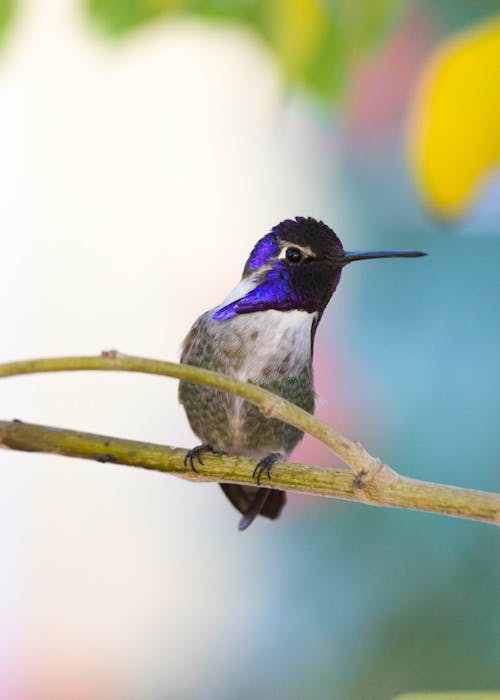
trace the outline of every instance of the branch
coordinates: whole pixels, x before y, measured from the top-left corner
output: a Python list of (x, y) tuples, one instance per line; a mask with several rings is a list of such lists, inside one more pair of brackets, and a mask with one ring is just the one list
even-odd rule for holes
[[(132, 466), (170, 473), (188, 480), (256, 484), (252, 476), (257, 460), (223, 455), (203, 454), (204, 466), (200, 465), (196, 473), (184, 465), (185, 449), (177, 448), (25, 423), (0, 421), (0, 445), (14, 450), (43, 452)], [(358, 487), (350, 472), (289, 463), (275, 463), (272, 472), (272, 480), (266, 483), (266, 487), (332, 497), (375, 505), (382, 505), (427, 511), (500, 524), (500, 495), (429, 483), (396, 476), (388, 480), (377, 477)]]
[(354, 442), (343, 436), (332, 428), (309, 413), (267, 390), (209, 370), (182, 364), (130, 356), (113, 351), (109, 351), (97, 356), (54, 358), (48, 358), (0, 364), (0, 378), (17, 375), (48, 372), (92, 370), (111, 371), (127, 371), (166, 376), (201, 384), (237, 395), (257, 405), (264, 415), (282, 420), (313, 436), (335, 453), (350, 467), (355, 474), (370, 472), (385, 468), (380, 461), (370, 456), (360, 443)]
[[(0, 365), (0, 377), (38, 372), (88, 370), (121, 370), (159, 374), (197, 382), (235, 394), (253, 402), (267, 415), (283, 420), (314, 436), (339, 455), (355, 472), (356, 478), (344, 471), (287, 463), (277, 463), (272, 469), (272, 480), (266, 483), (267, 487), (334, 497), (375, 505), (381, 505), (433, 512), (492, 523), (500, 525), (500, 495), (419, 481), (401, 476), (366, 452), (360, 444), (352, 442), (309, 414), (277, 396), (258, 387), (212, 372), (190, 366), (126, 356), (111, 352), (99, 357), (59, 358), (26, 361)], [(17, 450), (45, 452), (168, 472), (193, 481), (219, 481), (244, 484), (255, 484), (252, 475), (257, 462), (248, 458), (204, 454), (204, 463), (196, 474), (184, 466), (185, 450), (158, 445), (22, 423), (0, 421), (0, 446)]]

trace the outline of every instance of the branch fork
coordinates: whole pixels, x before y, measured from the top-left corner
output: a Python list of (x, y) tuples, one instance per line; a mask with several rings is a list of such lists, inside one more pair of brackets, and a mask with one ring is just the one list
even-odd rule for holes
[[(353, 472), (287, 463), (276, 463), (266, 487), (328, 496), (371, 504), (433, 512), (500, 525), (500, 494), (471, 490), (416, 480), (401, 476), (390, 467), (368, 453), (361, 443), (351, 441), (320, 420), (282, 398), (255, 385), (197, 367), (125, 355), (111, 349), (95, 356), (38, 359), (0, 364), (0, 378), (30, 373), (90, 370), (140, 372), (172, 377), (201, 384), (232, 393), (257, 405), (264, 415), (282, 420), (315, 437), (343, 460)], [(11, 421), (0, 421), (0, 446), (22, 451), (43, 452), (164, 471), (194, 481), (214, 481), (252, 485), (256, 460), (208, 453), (196, 473), (184, 465), (186, 450), (159, 445)]]

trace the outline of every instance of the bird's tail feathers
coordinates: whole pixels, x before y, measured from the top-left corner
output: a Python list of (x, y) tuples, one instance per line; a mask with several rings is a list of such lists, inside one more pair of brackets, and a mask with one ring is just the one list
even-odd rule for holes
[(278, 518), (286, 502), (286, 493), (282, 491), (257, 487), (221, 483), (220, 485), (226, 496), (233, 505), (243, 516), (239, 524), (239, 529), (244, 530), (251, 524), (257, 515), (261, 515), (270, 519), (274, 519)]

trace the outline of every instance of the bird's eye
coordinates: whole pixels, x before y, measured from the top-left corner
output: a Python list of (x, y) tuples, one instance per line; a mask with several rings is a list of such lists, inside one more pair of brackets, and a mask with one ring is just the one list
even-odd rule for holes
[(303, 258), (303, 254), (298, 248), (294, 247), (287, 247), (285, 254), (286, 258), (290, 263), (297, 264), (301, 262)]

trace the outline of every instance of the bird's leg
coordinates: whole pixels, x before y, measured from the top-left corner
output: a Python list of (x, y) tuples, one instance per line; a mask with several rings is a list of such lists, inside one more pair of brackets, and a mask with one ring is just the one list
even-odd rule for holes
[(253, 473), (253, 478), (256, 478), (257, 485), (260, 485), (260, 480), (263, 473), (266, 472), (269, 480), (271, 477), (271, 470), (274, 464), (281, 458), (282, 458), (282, 454), (278, 452), (273, 452), (268, 455), (260, 460), (256, 466)]
[(187, 467), (188, 463), (193, 471), (198, 472), (194, 465), (194, 459), (203, 466), (204, 464), (201, 454), (205, 453), (224, 454), (226, 453), (215, 450), (211, 445), (207, 444), (201, 444), (189, 450), (188, 451), (184, 459), (184, 466)]

